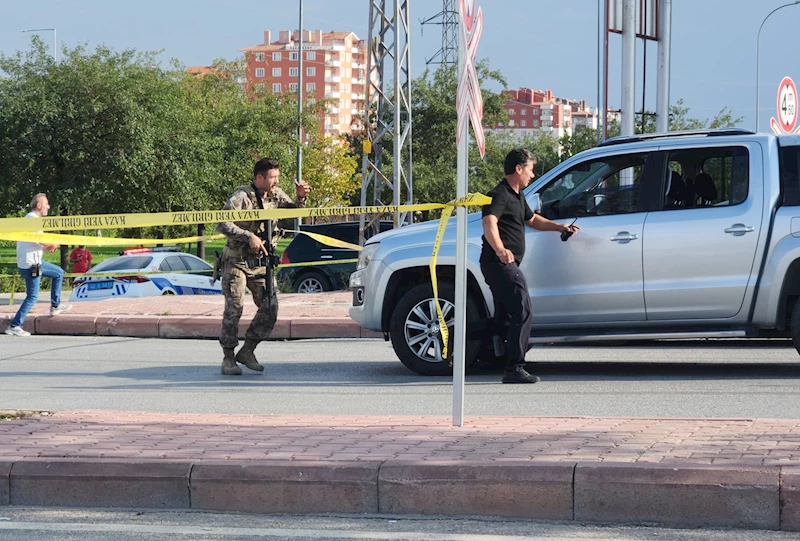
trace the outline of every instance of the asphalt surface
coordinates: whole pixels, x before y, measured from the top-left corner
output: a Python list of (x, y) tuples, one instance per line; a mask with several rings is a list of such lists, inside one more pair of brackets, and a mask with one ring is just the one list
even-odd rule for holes
[(388, 516), (374, 517), (352, 516), (262, 516), (193, 512), (160, 512), (143, 510), (113, 511), (59, 509), (28, 509), (0, 507), (0, 539), (7, 541), (97, 541), (111, 539), (118, 541), (196, 541), (211, 540), (224, 541), (262, 539), (273, 541), (359, 541), (368, 540), (391, 541), (519, 541), (524, 540), (547, 541), (608, 540), (631, 541), (772, 541), (800, 539), (800, 534), (770, 531), (714, 530), (678, 530), (643, 526), (627, 527), (495, 519)]
[[(269, 342), (258, 347), (257, 354), (267, 367), (263, 374), (248, 372), (239, 378), (219, 375), (220, 349), (215, 340), (176, 340), (55, 336), (22, 338), (0, 336), (0, 408), (49, 410), (100, 409), (134, 411), (269, 414), (451, 415), (452, 391), (451, 379), (416, 376), (400, 364), (389, 344), (379, 339), (337, 339)], [(538, 347), (528, 353), (528, 361), (541, 361), (531, 368), (544, 379), (540, 384), (516, 386), (499, 385), (500, 371), (490, 368), (467, 377), (466, 415), (574, 415), (644, 417), (800, 418), (800, 357), (787, 341), (758, 341), (663, 342), (621, 347)]]

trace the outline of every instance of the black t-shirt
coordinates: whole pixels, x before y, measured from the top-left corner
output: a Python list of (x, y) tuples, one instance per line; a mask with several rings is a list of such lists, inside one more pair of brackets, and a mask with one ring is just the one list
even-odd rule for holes
[[(486, 194), (493, 199), (490, 204), (483, 206), (482, 211), (482, 216), (493, 215), (498, 218), (498, 226), (500, 237), (506, 249), (512, 251), (518, 264), (522, 261), (525, 251), (525, 222), (533, 217), (533, 212), (528, 205), (523, 193), (516, 193), (504, 178), (497, 186)], [(491, 246), (483, 235), (482, 257), (488, 261), (499, 262), (499, 259)]]

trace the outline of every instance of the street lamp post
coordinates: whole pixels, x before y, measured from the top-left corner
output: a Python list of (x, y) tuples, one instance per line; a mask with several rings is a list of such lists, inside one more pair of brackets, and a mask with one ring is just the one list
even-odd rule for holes
[(797, 0), (780, 6), (772, 10), (763, 20), (759, 28), (757, 36), (757, 48), (756, 67), (757, 71), (756, 76), (756, 116), (755, 131), (758, 132), (759, 128), (759, 121), (760, 75), (760, 36), (764, 25), (771, 15), (784, 8), (800, 4), (800, 0)]
[(22, 33), (35, 32), (52, 31), (54, 38), (54, 47), (53, 51), (54, 61), (58, 62), (57, 61), (57, 37), (56, 28), (43, 28), (39, 29), (25, 29), (21, 30)]

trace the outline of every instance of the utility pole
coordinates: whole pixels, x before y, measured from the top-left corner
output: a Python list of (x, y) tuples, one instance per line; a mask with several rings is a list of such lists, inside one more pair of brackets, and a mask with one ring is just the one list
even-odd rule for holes
[[(392, 194), (392, 205), (411, 204), (413, 200), (413, 192), (411, 142), (412, 129), (409, 15), (409, 0), (370, 0), (369, 30), (367, 43), (366, 106), (364, 117), (367, 134), (362, 153), (362, 179), (361, 206), (383, 206), (383, 189), (388, 188)], [(381, 215), (366, 216), (362, 214), (360, 218), (359, 243), (364, 245), (366, 229), (371, 228), (374, 234), (378, 232)], [(393, 146), (392, 161), (392, 177), (388, 178), (384, 173), (384, 145), (390, 138)], [(412, 214), (395, 212), (393, 216), (394, 227), (412, 223)]]
[(420, 20), (421, 25), (437, 24), (442, 26), (441, 37), (442, 35), (442, 44), (440, 50), (429, 59), (426, 59), (426, 65), (436, 64), (455, 65), (458, 54), (458, 25), (457, 0), (442, 0), (442, 10), (435, 15), (424, 20)]

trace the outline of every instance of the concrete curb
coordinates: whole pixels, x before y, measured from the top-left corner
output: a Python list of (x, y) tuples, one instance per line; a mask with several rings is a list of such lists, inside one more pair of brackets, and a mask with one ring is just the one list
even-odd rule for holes
[(754, 467), (564, 462), (476, 461), (441, 462), (386, 460), (341, 462), (261, 460), (245, 461), (164, 461), (97, 459), (55, 459), (27, 458), (0, 462), (0, 505), (193, 509), (271, 514), (346, 513), (504, 516), (527, 519), (619, 523), (651, 523), (681, 528), (714, 527), (798, 531), (800, 527), (800, 467)]
[[(127, 315), (109, 316), (71, 315), (63, 314), (55, 317), (40, 315), (27, 317), (22, 327), (33, 334), (52, 335), (82, 335), (117, 336), (147, 338), (173, 338), (218, 339), (221, 325), (221, 317), (210, 316), (166, 315)], [(272, 340), (283, 340), (329, 338), (382, 338), (384, 334), (360, 328), (352, 319), (345, 317), (306, 317), (284, 318), (279, 317), (270, 338)], [(240, 324), (240, 338), (244, 339), (244, 333), (253, 318), (242, 317)], [(2, 316), (3, 329), (10, 323), (13, 314)]]

